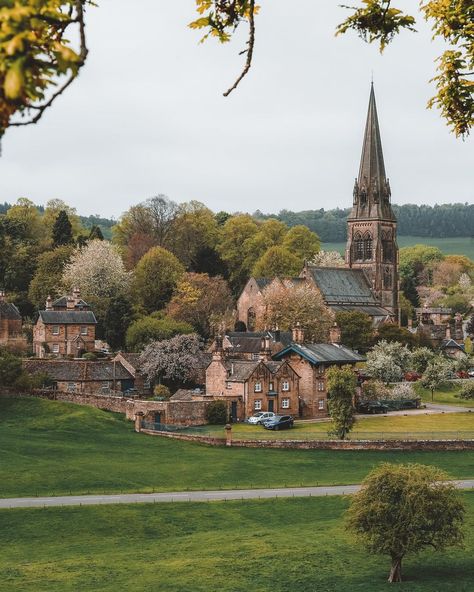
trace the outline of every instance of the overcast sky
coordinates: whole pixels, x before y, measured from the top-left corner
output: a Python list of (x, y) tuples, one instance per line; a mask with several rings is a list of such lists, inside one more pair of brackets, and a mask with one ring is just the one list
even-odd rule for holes
[[(228, 99), (221, 95), (238, 75), (244, 59), (237, 54), (244, 46), (244, 34), (225, 47), (212, 40), (199, 46), (199, 34), (186, 27), (194, 17), (195, 0), (98, 0), (100, 7), (88, 11), (88, 34), (90, 57), (78, 80), (36, 126), (8, 130), (0, 163), (0, 201), (13, 201), (22, 195), (43, 204), (50, 198), (62, 198), (82, 214), (96, 213), (117, 217), (133, 204), (162, 192), (176, 201), (200, 200), (214, 210), (277, 212), (284, 208), (296, 210), (351, 206), (353, 181), (358, 169), (371, 77), (373, 71), (386, 168), (391, 184), (394, 203), (422, 203), (473, 202), (474, 141), (455, 140), (437, 111), (424, 109), (434, 90), (428, 81), (434, 74), (434, 58), (442, 49), (430, 41), (430, 29), (420, 20), (418, 34), (404, 33), (380, 56), (376, 47), (364, 43), (354, 34), (334, 38), (335, 26), (346, 16), (338, 1), (293, 0), (290, 14), (288, 0), (261, 0), (262, 10), (257, 19), (257, 39), (252, 70)], [(399, 0), (398, 4), (415, 11), (418, 2)]]

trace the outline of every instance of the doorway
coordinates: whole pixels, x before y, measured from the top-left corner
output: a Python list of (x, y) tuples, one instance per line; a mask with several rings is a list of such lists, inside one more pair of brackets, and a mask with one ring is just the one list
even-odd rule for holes
[(274, 412), (274, 400), (272, 399), (271, 398), (268, 402), (268, 411), (270, 412)]
[(237, 403), (236, 401), (232, 401), (231, 404), (231, 408), (230, 412), (231, 418), (231, 422), (236, 422), (237, 420)]

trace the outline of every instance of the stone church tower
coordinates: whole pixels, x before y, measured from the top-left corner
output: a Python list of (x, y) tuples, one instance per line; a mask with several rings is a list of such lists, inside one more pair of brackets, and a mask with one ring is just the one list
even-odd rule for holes
[(390, 203), (391, 193), (389, 181), (386, 177), (374, 91), (372, 83), (359, 174), (355, 182), (353, 193), (353, 206), (348, 221), (348, 239), (346, 249), (346, 267), (363, 269), (371, 283), (374, 294), (382, 307), (389, 310), (398, 318), (398, 248), (396, 240), (397, 222)]

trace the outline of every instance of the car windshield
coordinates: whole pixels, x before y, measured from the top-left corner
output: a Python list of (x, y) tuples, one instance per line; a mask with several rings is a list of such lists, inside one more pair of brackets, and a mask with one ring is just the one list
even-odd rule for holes
[(262, 417), (260, 416), (264, 415), (264, 412), (258, 412), (254, 414), (253, 417)]

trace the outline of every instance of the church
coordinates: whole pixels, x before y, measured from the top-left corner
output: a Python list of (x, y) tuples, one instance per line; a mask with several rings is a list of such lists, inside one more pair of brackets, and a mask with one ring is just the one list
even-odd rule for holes
[[(286, 278), (285, 285), (290, 286), (302, 281), (312, 282), (319, 290), (325, 303), (333, 312), (346, 311), (359, 311), (369, 315), (375, 326), (384, 322), (397, 322), (399, 317), (397, 222), (391, 204), (391, 193), (389, 180), (386, 176), (374, 89), (372, 83), (370, 94), (359, 172), (354, 184), (352, 209), (347, 222), (347, 239), (344, 267), (319, 267), (306, 262), (299, 278)], [(250, 278), (238, 299), (237, 308), (239, 330), (254, 331), (261, 327), (265, 313), (264, 291), (272, 282), (281, 282), (281, 278)]]

